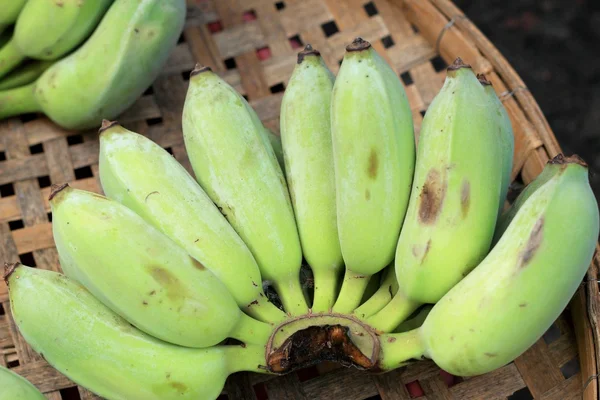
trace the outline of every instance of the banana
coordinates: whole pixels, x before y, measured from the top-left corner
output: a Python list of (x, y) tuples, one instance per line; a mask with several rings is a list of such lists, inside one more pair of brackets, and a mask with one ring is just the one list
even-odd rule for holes
[(75, 51), (58, 61), (33, 83), (22, 87), (0, 92), (0, 119), (25, 113), (42, 112), (62, 128), (79, 130), (98, 127), (103, 119), (113, 119), (135, 102), (159, 74), (182, 30), (186, 13), (185, 0), (115, 0), (87, 41)]
[(229, 222), (248, 246), (257, 261), (263, 278), (272, 281), (286, 311), (293, 315), (304, 314), (308, 310), (299, 281), (302, 254), (293, 212), (285, 179), (261, 122), (256, 114), (243, 97), (209, 68), (198, 66), (192, 73), (183, 109), (182, 122), (185, 146), (197, 181), (223, 213)]
[(42, 60), (57, 60), (81, 44), (93, 31), (113, 0), (63, 0), (59, 1), (39, 0), (29, 0), (23, 8), (16, 21), (12, 40), (0, 50), (0, 78), (7, 74), (27, 57)]
[(424, 117), (420, 135), (412, 193), (405, 221), (397, 245), (395, 263), (400, 295), (421, 303), (435, 303), (485, 257), (490, 247), (500, 202), (503, 171), (503, 160), (498, 132), (500, 128), (495, 108), (489, 106), (488, 98), (470, 66), (464, 64), (459, 57), (448, 69), (447, 76), (443, 86), (432, 102)]
[(20, 333), (36, 352), (40, 354), (56, 369), (73, 381), (103, 398), (114, 400), (216, 399), (222, 391), (227, 375), (244, 370), (264, 373), (265, 345), (227, 346), (217, 346), (206, 349), (194, 349), (177, 346), (159, 340), (140, 331), (106, 307), (79, 283), (57, 272), (32, 268), (21, 265), (12, 265), (7, 268), (4, 279), (8, 283), (11, 309)]
[(384, 269), (385, 276), (376, 292), (357, 308), (352, 312), (360, 319), (365, 319), (373, 315), (385, 307), (395, 296), (398, 290), (398, 283), (396, 278), (394, 265), (392, 264)]
[(2, 388), (0, 392), (0, 400), (46, 400), (46, 397), (32, 384), (28, 380), (16, 373), (0, 365), (0, 387)]
[(124, 204), (166, 235), (216, 275), (225, 285), (240, 307), (250, 315), (267, 322), (279, 322), (287, 316), (268, 301), (262, 289), (262, 279), (257, 263), (246, 245), (202, 189), (179, 162), (160, 146), (144, 136), (125, 129), (116, 122), (104, 121), (100, 133), (100, 145), (99, 166), (101, 185), (106, 196)]
[(42, 75), (44, 71), (48, 69), (54, 62), (52, 61), (41, 61), (33, 60), (21, 66), (16, 70), (3, 77), (0, 81), (0, 91), (11, 89), (26, 85), (34, 81)]
[(381, 270), (393, 260), (395, 248), (408, 204), (415, 159), (415, 145), (411, 110), (399, 77), (365, 40), (357, 38), (348, 47), (333, 88), (331, 103), (331, 123), (336, 199), (337, 224), (342, 254), (346, 267), (346, 273), (339, 296), (333, 308), (337, 313), (350, 313), (358, 306), (370, 276)]
[(50, 200), (53, 218), (52, 229), (62, 268), (66, 275), (80, 282), (96, 297), (111, 309), (141, 330), (164, 341), (188, 347), (206, 347), (214, 345), (229, 337), (250, 343), (266, 341), (272, 326), (255, 320), (243, 313), (225, 287), (212, 273), (173, 242), (131, 210), (117, 202), (95, 193), (74, 189), (65, 184), (53, 188)]
[(503, 166), (502, 171), (501, 191), (498, 215), (501, 215), (504, 205), (511, 180), (511, 176), (514, 151), (514, 135), (511, 121), (504, 106), (496, 94), (492, 86), (491, 82), (487, 80), (484, 74), (478, 74), (477, 78), (484, 87), (484, 91), (488, 98), (491, 104), (490, 106), (497, 111), (498, 124), (499, 128), (499, 134), (502, 162)]
[(4, 32), (8, 27), (14, 24), (27, 1), (28, 0), (0, 0), (0, 34)]
[(343, 265), (342, 257), (337, 229), (335, 197), (335, 182), (330, 121), (330, 111), (331, 95), (335, 78), (323, 61), (318, 51), (307, 45), (305, 49), (298, 54), (298, 60), (283, 96), (280, 115), (280, 127), (286, 177), (298, 228), (303, 255), (313, 272), (315, 288), (312, 312), (325, 312), (331, 308), (335, 300), (339, 273)]
[(265, 132), (273, 150), (278, 162), (282, 172), (286, 171), (285, 170), (285, 163), (283, 154), (283, 150), (280, 136), (275, 134), (269, 129), (265, 127)]
[(587, 165), (577, 157), (565, 157), (560, 163), (560, 170), (537, 188), (523, 203), (497, 244), (474, 270), (449, 291), (433, 308), (420, 328), (405, 333), (381, 335), (382, 353), (381, 365), (383, 369), (396, 368), (410, 360), (424, 356), (431, 359), (441, 368), (454, 375), (467, 376), (483, 374), (498, 368), (514, 360), (538, 340), (564, 309), (580, 284), (592, 259), (599, 231), (599, 217), (598, 204), (589, 183)]

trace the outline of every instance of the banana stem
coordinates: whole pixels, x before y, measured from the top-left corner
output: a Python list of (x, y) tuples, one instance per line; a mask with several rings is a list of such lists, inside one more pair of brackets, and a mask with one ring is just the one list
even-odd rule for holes
[(18, 48), (15, 43), (14, 39), (6, 43), (0, 50), (0, 78), (7, 74), (11, 71), (25, 59), (25, 57)]
[(34, 61), (19, 68), (8, 75), (0, 79), (0, 91), (16, 88), (30, 83), (34, 81), (44, 73), (54, 62), (52, 61)]
[(0, 91), (0, 120), (6, 118), (22, 114), (41, 111), (41, 110), (34, 96), (34, 83), (17, 88), (4, 91)]
[(362, 299), (364, 293), (372, 276), (368, 275), (358, 274), (348, 269), (346, 269), (344, 280), (338, 297), (333, 308), (333, 312), (344, 314), (350, 313), (358, 307)]
[(403, 366), (409, 364), (411, 359), (420, 359), (424, 357), (426, 353), (426, 349), (421, 337), (420, 328), (401, 333), (385, 334), (380, 337), (381, 355), (379, 362), (382, 370), (392, 370)]
[(272, 303), (271, 304), (261, 291), (261, 297), (257, 298), (254, 302), (247, 306), (244, 311), (249, 315), (254, 318), (262, 322), (271, 323), (275, 324), (281, 322), (287, 318), (286, 313), (278, 308)]
[(372, 316), (384, 308), (394, 297), (391, 284), (384, 284), (379, 288), (375, 294), (364, 303), (354, 310), (353, 314), (362, 319), (368, 318)]
[(241, 312), (241, 316), (238, 323), (230, 333), (230, 337), (241, 341), (247, 344), (265, 345), (271, 335), (273, 327), (272, 325), (257, 320)]
[(411, 315), (422, 303), (417, 302), (407, 299), (399, 290), (394, 297), (383, 309), (366, 319), (365, 322), (375, 329), (385, 332), (391, 332)]
[(338, 281), (337, 271), (330, 269), (313, 269), (314, 279), (314, 294), (313, 303), (311, 309), (313, 313), (326, 312), (330, 311), (334, 304)]
[(291, 279), (282, 282), (278, 281), (273, 282), (275, 289), (282, 303), (285, 310), (289, 315), (294, 316), (302, 315), (308, 313), (308, 306), (305, 299), (304, 294), (300, 285), (299, 277), (295, 279)]
[(268, 373), (266, 367), (265, 350), (265, 346), (253, 344), (244, 346), (218, 346), (223, 350), (228, 368), (229, 374), (244, 371), (263, 373)]

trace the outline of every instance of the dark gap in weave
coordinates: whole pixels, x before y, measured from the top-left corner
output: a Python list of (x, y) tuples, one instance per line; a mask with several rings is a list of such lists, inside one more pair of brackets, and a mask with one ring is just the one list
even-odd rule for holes
[(280, 1), (275, 3), (275, 6), (278, 11), (280, 11), (286, 7), (285, 3), (282, 1)]
[(157, 117), (155, 118), (150, 118), (146, 119), (146, 122), (148, 126), (150, 126), (162, 124), (163, 120), (162, 117)]
[(283, 83), (277, 83), (269, 88), (271, 93), (273, 94), (277, 93), (284, 92), (285, 88)]
[(34, 155), (35, 154), (43, 153), (44, 151), (42, 143), (41, 143), (30, 146), (29, 145), (30, 154)]
[(145, 91), (143, 94), (144, 96), (149, 95), (153, 95), (154, 93), (153, 87), (151, 86), (149, 86)]
[(432, 67), (433, 66), (435, 71), (438, 72), (439, 72), (446, 69), (448, 65), (447, 64), (439, 55), (435, 57), (431, 60)]
[(256, 397), (257, 400), (264, 400), (268, 399), (268, 393), (265, 386), (264, 382), (260, 382), (255, 385), (253, 385), (253, 389), (255, 393)]
[(80, 134), (75, 134), (77, 135), (72, 135), (67, 137), (67, 144), (70, 146), (83, 143), (83, 136)]
[(420, 113), (422, 117), (424, 117), (426, 113), (426, 110), (421, 110)]
[(544, 333), (543, 338), (545, 342), (549, 345), (557, 340), (561, 337), (561, 332), (559, 327), (554, 323), (553, 323), (548, 330)]
[[(419, 393), (424, 393), (422, 388), (418, 380), (414, 380), (405, 384), (405, 386), (411, 398), (416, 398), (421, 397), (423, 396)], [(416, 392), (420, 394), (419, 395), (414, 397), (412, 392)]]
[(300, 48), (304, 47), (304, 43), (300, 37), (299, 33), (288, 38), (288, 40), (293, 49)]
[(179, 37), (177, 43), (178, 44), (185, 43), (186, 41), (184, 34), (182, 33)]
[(172, 148), (173, 147), (166, 147), (165, 149), (168, 153), (172, 155), (174, 154)]
[(20, 366), (20, 364), (18, 360), (14, 360), (12, 361), (8, 361), (7, 364), (8, 369), (14, 368)]
[(31, 267), (36, 267), (37, 265), (35, 261), (35, 259), (32, 252), (28, 252), (20, 255), (19, 256), (20, 261), (23, 265)]
[(76, 387), (72, 387), (61, 389), (59, 390), (60, 395), (63, 400), (81, 400), (81, 398), (77, 387), (75, 386)]
[(47, 212), (47, 217), (49, 222), (52, 222), (52, 214), (50, 211), (48, 214)]
[(51, 181), (49, 176), (42, 176), (37, 178), (38, 180), (39, 186), (41, 189), (47, 187), (51, 186)]
[(562, 366), (560, 368), (562, 374), (565, 379), (568, 379), (580, 372), (580, 364), (579, 359), (580, 358), (576, 357), (566, 363)]
[(529, 387), (525, 387), (523, 388), (518, 390), (511, 395), (507, 397), (507, 400), (532, 400), (534, 399), (531, 393), (528, 388)]
[(249, 99), (248, 101), (248, 96), (246, 95), (242, 95), (242, 96), (248, 103)]
[(381, 396), (379, 395), (375, 395), (364, 399), (365, 400), (382, 400)]
[(12, 232), (13, 231), (25, 228), (24, 227), (24, 224), (22, 220), (15, 220), (13, 221), (9, 221), (9, 228)]
[(6, 159), (6, 153), (4, 151), (0, 151), (0, 161), (5, 161)]
[(403, 82), (405, 86), (409, 86), (409, 85), (413, 84), (413, 80), (411, 75), (409, 71), (406, 71), (400, 75), (400, 77)]
[(237, 65), (235, 59), (232, 57), (229, 58), (224, 60), (224, 63), (227, 70), (229, 70), (237, 68)]
[(381, 39), (381, 41), (385, 49), (387, 49), (395, 45), (395, 43), (391, 35), (387, 35)]
[(192, 70), (188, 70), (181, 72), (182, 77), (184, 81), (189, 81)]
[(35, 113), (26, 113), (19, 115), (19, 118), (22, 123), (26, 123), (37, 119), (38, 115)]
[(378, 14), (378, 11), (374, 3), (372, 1), (363, 5), (363, 7), (368, 16), (370, 17), (374, 16)]
[(88, 178), (93, 177), (93, 173), (91, 167), (89, 166), (83, 166), (85, 167), (78, 168), (74, 170), (74, 172), (76, 180), (79, 180)]
[(325, 37), (329, 37), (339, 32), (339, 29), (336, 23), (332, 20), (321, 25), (321, 27), (325, 35)]
[(414, 33), (417, 33), (415, 34), (419, 33), (419, 30), (415, 25), (411, 24), (411, 27)]
[(13, 184), (11, 183), (6, 183), (8, 184), (0, 185), (0, 197), (6, 197), (11, 196), (15, 194)]
[(228, 400), (230, 399), (228, 395), (226, 394), (220, 394), (218, 398), (215, 400)]
[(0, 316), (5, 315), (5, 311), (3, 306), (1, 302), (0, 304)]
[(244, 11), (242, 15), (242, 18), (244, 22), (247, 22), (252, 21), (257, 19), (257, 17), (256, 13), (254, 9), (249, 9), (251, 10)]

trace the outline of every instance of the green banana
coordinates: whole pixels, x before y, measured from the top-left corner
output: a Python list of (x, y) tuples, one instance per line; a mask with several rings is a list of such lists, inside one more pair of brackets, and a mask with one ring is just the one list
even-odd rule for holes
[(497, 244), (477, 267), (447, 293), (432, 309), (421, 328), (404, 333), (383, 335), (381, 339), (382, 353), (381, 365), (383, 369), (396, 368), (410, 360), (424, 356), (432, 359), (441, 368), (454, 375), (467, 376), (483, 374), (498, 368), (515, 359), (538, 340), (564, 309), (580, 284), (593, 257), (599, 230), (598, 204), (589, 183), (587, 166), (577, 156), (564, 158), (560, 165), (560, 169), (525, 200)]
[(23, 65), (16, 70), (3, 77), (0, 81), (0, 91), (16, 88), (20, 86), (26, 85), (36, 80), (46, 70), (55, 62), (51, 61), (41, 61), (33, 60)]
[(204, 265), (224, 283), (241, 308), (250, 315), (267, 322), (283, 321), (286, 315), (267, 300), (262, 288), (262, 280), (258, 266), (249, 249), (206, 194), (180, 163), (158, 144), (143, 136), (128, 130), (114, 122), (103, 121), (100, 136), (99, 172), (103, 190), (107, 197), (118, 201), (128, 207), (166, 235)]
[(14, 24), (23, 8), (27, 2), (27, 0), (0, 0), (0, 8), (2, 11), (0, 14), (0, 33), (4, 32), (8, 27)]
[(271, 130), (265, 127), (265, 132), (269, 141), (282, 171), (283, 173), (285, 170), (285, 165), (281, 137), (272, 132)]
[(229, 222), (248, 246), (257, 261), (263, 278), (272, 282), (287, 312), (293, 315), (304, 314), (308, 309), (299, 281), (302, 254), (293, 212), (284, 176), (259, 118), (243, 97), (209, 68), (199, 66), (192, 72), (183, 110), (182, 122), (185, 146), (197, 181), (224, 214)]
[(74, 52), (57, 62), (33, 83), (19, 88), (0, 92), (0, 119), (24, 113), (42, 112), (58, 125), (68, 129), (85, 129), (98, 127), (103, 119), (113, 119), (135, 102), (138, 98), (156, 78), (175, 44), (183, 28), (186, 11), (185, 0), (115, 0), (87, 41)]
[(504, 205), (511, 180), (511, 176), (514, 151), (514, 134), (512, 128), (512, 124), (507, 112), (492, 86), (491, 82), (487, 80), (484, 74), (478, 74), (477, 78), (484, 87), (484, 91), (492, 105), (488, 106), (497, 111), (500, 144), (502, 160), (502, 172), (501, 191), (498, 215), (501, 215)]
[(16, 373), (0, 365), (0, 389), (0, 400), (46, 400), (46, 397), (32, 384), (28, 380)]
[(64, 56), (82, 43), (93, 31), (113, 0), (63, 0), (59, 1), (41, 0), (28, 0), (21, 12), (16, 22), (12, 39), (0, 51), (0, 78), (4, 76), (11, 71), (27, 57), (42, 60), (56, 60)]
[(333, 88), (331, 103), (331, 124), (335, 178), (337, 223), (342, 253), (346, 268), (346, 273), (339, 296), (333, 308), (337, 313), (350, 313), (358, 306), (370, 276), (381, 270), (393, 260), (395, 248), (408, 204), (415, 159), (415, 145), (411, 110), (404, 90), (398, 76), (365, 40), (357, 38), (348, 47)]
[(272, 326), (255, 320), (243, 313), (225, 287), (212, 273), (173, 242), (131, 210), (117, 202), (95, 193), (74, 189), (65, 184), (54, 188), (50, 200), (53, 218), (52, 229), (62, 268), (66, 275), (80, 282), (97, 298), (118, 314), (143, 331), (161, 340), (188, 347), (207, 347), (219, 343), (229, 336), (250, 343), (266, 341)]
[(396, 278), (394, 265), (392, 264), (384, 269), (385, 276), (380, 285), (378, 290), (356, 309), (352, 312), (360, 319), (365, 319), (373, 315), (385, 307), (395, 296), (398, 290), (398, 283)]
[(424, 303), (435, 303), (485, 257), (490, 247), (500, 202), (503, 171), (503, 159), (498, 133), (500, 129), (496, 109), (489, 106), (489, 100), (471, 68), (459, 58), (448, 69), (447, 76), (443, 86), (432, 102), (422, 122), (413, 187), (406, 217), (397, 245), (395, 262), (400, 294), (412, 300)]
[(34, 350), (39, 353), (55, 368), (79, 385), (106, 399), (119, 400), (216, 399), (222, 391), (227, 375), (244, 370), (263, 373), (265, 345), (227, 346), (217, 346), (207, 349), (194, 349), (177, 346), (159, 340), (140, 331), (106, 307), (77, 282), (57, 272), (32, 268), (21, 265), (12, 265), (7, 268), (4, 278), (8, 284), (12, 314), (21, 334)]
[(313, 272), (315, 288), (312, 312), (325, 312), (331, 308), (335, 300), (339, 273), (343, 265), (342, 257), (337, 229), (335, 197), (335, 182), (330, 121), (330, 109), (331, 95), (335, 78), (323, 61), (318, 51), (307, 45), (305, 49), (298, 54), (298, 60), (283, 96), (281, 107), (280, 120), (281, 139), (284, 155), (286, 177), (298, 228), (303, 254)]

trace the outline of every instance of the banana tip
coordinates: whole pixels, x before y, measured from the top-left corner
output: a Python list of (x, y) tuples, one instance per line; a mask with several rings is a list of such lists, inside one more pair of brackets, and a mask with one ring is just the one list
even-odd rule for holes
[(346, 51), (349, 52), (361, 51), (366, 50), (371, 47), (371, 44), (367, 41), (361, 38), (362, 37), (358, 37), (353, 40), (353, 42), (346, 47)]
[(64, 189), (70, 186), (69, 185), (68, 183), (64, 183), (62, 184), (53, 184), (51, 187), (51, 192), (48, 199), (50, 201), (60, 192)]
[(310, 56), (320, 56), (320, 52), (312, 47), (310, 44), (307, 44), (305, 48), (302, 51), (298, 53), (297, 64), (301, 64), (304, 60), (305, 57)]
[(487, 86), (492, 86), (492, 83), (488, 80), (484, 74), (477, 74), (477, 78), (482, 85)]
[(213, 70), (210, 67), (206, 66), (202, 66), (202, 65), (198, 63), (194, 66), (196, 67), (191, 71), (190, 76), (190, 78), (204, 72), (209, 72)]
[(449, 66), (448, 65), (447, 71), (455, 71), (459, 69), (464, 68), (472, 69), (471, 65), (467, 64), (466, 65), (460, 57), (457, 57), (453, 63)]
[(560, 153), (547, 162), (549, 163), (547, 164), (562, 165), (573, 164), (577, 164), (585, 168), (588, 168), (588, 164), (579, 156), (576, 153), (570, 156), (566, 156), (562, 153)]
[(104, 119), (103, 118), (101, 126), (98, 132), (99, 133), (101, 133), (105, 131), (114, 126), (119, 125), (118, 121), (111, 121)]
[(8, 285), (8, 280), (10, 276), (20, 264), (21, 263), (18, 262), (14, 263), (5, 263), (4, 268), (3, 278), (7, 285)]

